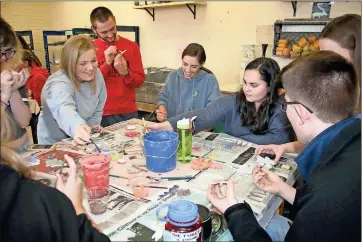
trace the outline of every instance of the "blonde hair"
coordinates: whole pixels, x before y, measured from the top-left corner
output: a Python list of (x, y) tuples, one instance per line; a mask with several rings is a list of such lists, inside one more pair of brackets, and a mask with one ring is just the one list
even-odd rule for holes
[(24, 177), (30, 178), (31, 176), (31, 171), (24, 163), (23, 159), (15, 152), (10, 148), (6, 146), (8, 142), (13, 140), (12, 134), (14, 129), (14, 125), (8, 115), (5, 111), (1, 111), (1, 139), (0, 143), (1, 149), (1, 156), (0, 163), (1, 165), (5, 165), (11, 167)]
[[(60, 69), (72, 80), (73, 84), (78, 92), (80, 92), (80, 87), (78, 79), (76, 75), (76, 67), (78, 59), (80, 56), (89, 50), (93, 50), (96, 51), (96, 48), (91, 38), (84, 35), (76, 35), (67, 40), (61, 52), (60, 65)], [(90, 85), (93, 95), (96, 91), (96, 75), (93, 80), (90, 81)]]

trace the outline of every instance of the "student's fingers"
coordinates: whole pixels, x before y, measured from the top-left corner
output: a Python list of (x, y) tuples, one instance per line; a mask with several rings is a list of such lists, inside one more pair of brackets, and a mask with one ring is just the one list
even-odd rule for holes
[(63, 192), (64, 190), (64, 186), (65, 186), (62, 178), (60, 174), (56, 174), (57, 179), (56, 183), (56, 187), (58, 190)]
[(76, 136), (75, 135), (74, 140), (75, 142), (80, 145), (84, 145), (87, 143), (80, 138), (81, 137)]
[(230, 180), (228, 180), (227, 183), (227, 197), (230, 198), (235, 198), (234, 189), (234, 181)]
[(69, 156), (68, 155), (64, 155), (64, 160), (68, 163), (69, 167), (69, 177), (76, 177), (77, 172), (77, 168), (75, 163), (73, 159)]
[(207, 198), (211, 201), (213, 201), (215, 199), (214, 196), (213, 191), (215, 186), (214, 184), (210, 184), (208, 187), (207, 194)]

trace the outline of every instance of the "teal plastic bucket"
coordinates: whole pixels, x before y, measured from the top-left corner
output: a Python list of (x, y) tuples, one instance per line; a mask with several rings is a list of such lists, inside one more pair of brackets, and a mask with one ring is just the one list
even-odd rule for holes
[(176, 166), (176, 159), (178, 146), (179, 140), (178, 142), (179, 137), (177, 133), (169, 131), (153, 131), (144, 135), (144, 154), (146, 157), (146, 165), (148, 170), (159, 173), (168, 172), (173, 170)]

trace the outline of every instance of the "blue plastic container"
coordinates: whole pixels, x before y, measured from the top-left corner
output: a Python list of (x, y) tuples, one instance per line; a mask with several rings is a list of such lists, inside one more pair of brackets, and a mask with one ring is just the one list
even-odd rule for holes
[(146, 165), (148, 170), (155, 172), (160, 173), (172, 171), (176, 166), (176, 160), (178, 145), (178, 134), (174, 132), (168, 131), (153, 131), (144, 135), (144, 154), (146, 157)]

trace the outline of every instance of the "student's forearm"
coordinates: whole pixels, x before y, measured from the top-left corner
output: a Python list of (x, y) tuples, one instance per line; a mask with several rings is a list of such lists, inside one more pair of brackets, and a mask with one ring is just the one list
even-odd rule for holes
[(19, 91), (14, 91), (12, 94), (10, 99), (9, 102), (11, 106), (11, 110), (13, 115), (15, 119), (20, 125), (20, 126), (24, 128), (28, 126), (31, 118), (31, 113), (29, 108), (23, 101)]
[(284, 144), (283, 145), (286, 149), (286, 153), (300, 153), (305, 147), (305, 145), (298, 141), (293, 141), (295, 142), (292, 142)]
[(285, 200), (291, 204), (293, 204), (295, 199), (296, 193), (296, 189), (284, 182), (283, 182), (280, 188), (280, 190), (278, 195)]

